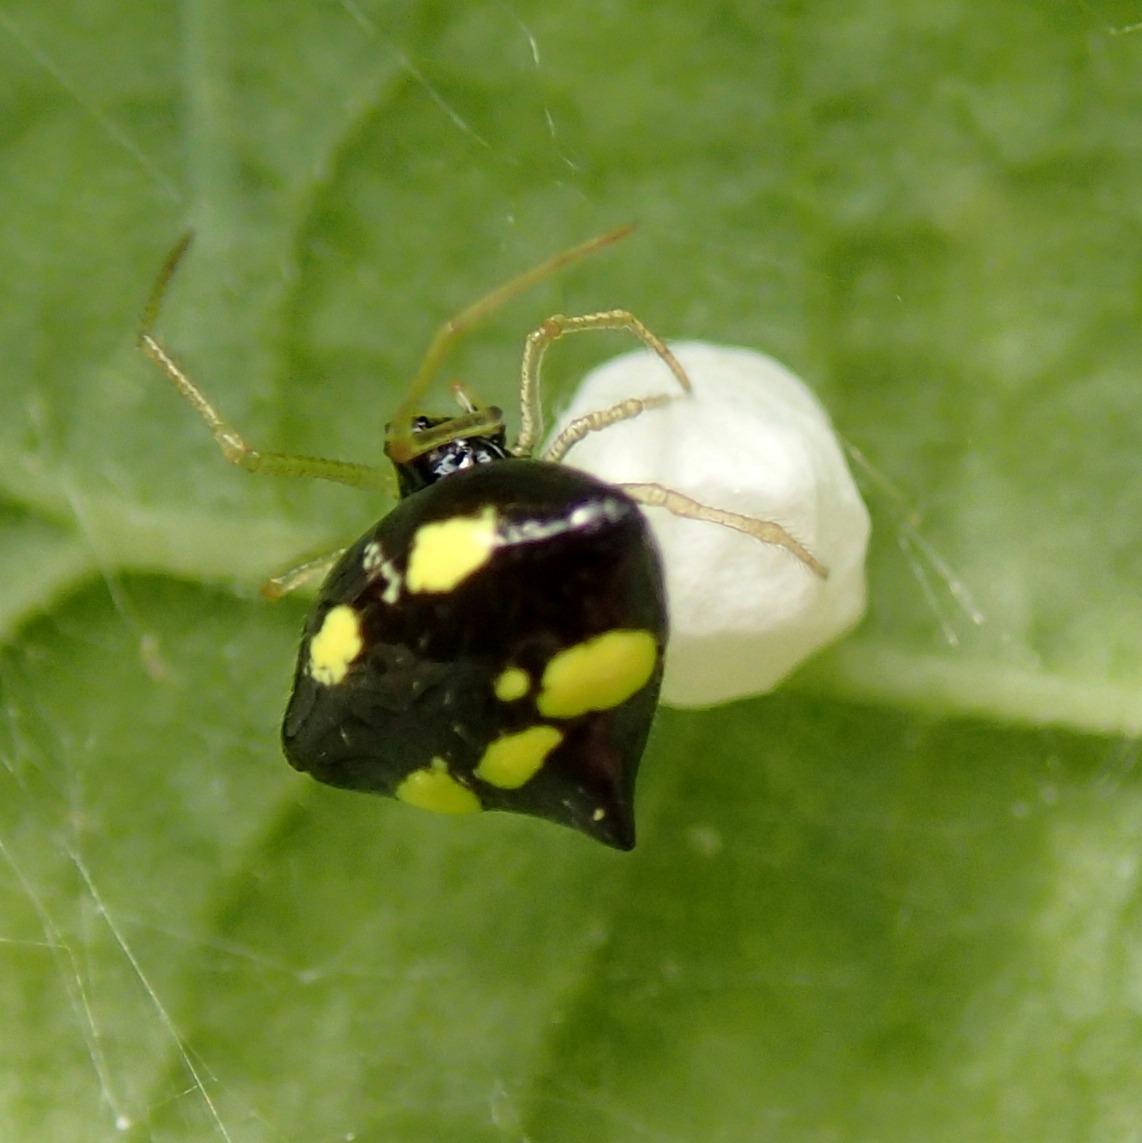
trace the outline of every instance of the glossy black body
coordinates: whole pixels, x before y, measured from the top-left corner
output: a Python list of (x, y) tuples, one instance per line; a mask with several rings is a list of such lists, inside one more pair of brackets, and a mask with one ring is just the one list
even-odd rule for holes
[[(334, 786), (390, 795), (409, 773), (444, 758), (451, 776), (476, 794), (484, 808), (531, 814), (579, 830), (611, 846), (629, 850), (634, 844), (633, 796), (636, 773), (656, 707), (667, 635), (667, 617), (660, 559), (645, 517), (624, 492), (574, 468), (535, 460), (510, 458), (463, 468), (410, 494), (345, 553), (328, 577), (306, 625), (292, 694), (283, 725), (283, 747), (292, 766)], [(622, 704), (557, 723), (565, 738), (526, 785), (510, 791), (482, 783), (473, 772), (490, 741), (540, 723), (532, 694), (508, 703), (494, 694), (495, 679), (509, 666), (525, 666), (536, 679), (553, 654), (614, 629), (642, 629), (653, 633), (659, 652), (650, 681)], [(447, 593), (417, 593), (389, 589), (394, 572), (403, 578), (416, 531), (426, 523), (477, 514), (493, 505), (505, 537), (488, 562)], [(362, 617), (363, 650), (343, 680), (331, 686), (315, 682), (307, 670), (310, 639), (337, 604), (348, 604)], [(365, 549), (376, 543), (389, 565), (386, 575), (365, 571)]]
[[(466, 469), (509, 458), (505, 433), (501, 431), (491, 436), (458, 437), (445, 443), (404, 463), (396, 464), (400, 496), (404, 498), (443, 479)], [(434, 418), (419, 416), (412, 421), (414, 433), (450, 422), (448, 418)]]

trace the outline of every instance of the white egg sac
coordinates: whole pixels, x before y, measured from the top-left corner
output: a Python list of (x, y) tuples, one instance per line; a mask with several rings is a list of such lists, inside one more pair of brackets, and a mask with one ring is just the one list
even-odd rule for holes
[(552, 436), (574, 419), (629, 398), (676, 392), (676, 400), (586, 436), (567, 453), (566, 462), (613, 483), (658, 483), (705, 505), (780, 524), (828, 569), (824, 579), (789, 551), (718, 524), (679, 517), (660, 507), (646, 509), (664, 558), (671, 629), (661, 701), (678, 707), (707, 706), (770, 690), (806, 658), (850, 629), (862, 617), (866, 599), (864, 565), (871, 524), (825, 410), (804, 383), (772, 358), (751, 350), (692, 342), (670, 346), (692, 383), (693, 392), (685, 395), (661, 359), (643, 350), (607, 362), (586, 376)]

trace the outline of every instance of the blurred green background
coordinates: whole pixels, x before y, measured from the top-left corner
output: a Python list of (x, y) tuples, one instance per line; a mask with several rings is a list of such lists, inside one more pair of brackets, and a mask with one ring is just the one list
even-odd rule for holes
[[(1142, 6), (1111, 0), (760, 2), (500, 3), (5, 0), (0, 7), (0, 783), (0, 1137), (20, 1140), (567, 1141), (1137, 1140), (1142, 1137), (1142, 800), (1137, 735), (1142, 719), (1139, 432), (1142, 428)], [(163, 334), (206, 389), (258, 445), (368, 461), (435, 325), (482, 292), (555, 250), (630, 219), (637, 235), (497, 313), (448, 364), (486, 399), (511, 406), (523, 334), (549, 313), (627, 306), (663, 336), (742, 344), (772, 352), (809, 380), (871, 467), (862, 473), (875, 522), (869, 619), (780, 693), (707, 712), (661, 712), (641, 771), (638, 850), (626, 856), (539, 822), (492, 815), (457, 822), (318, 787), (288, 770), (275, 741), (305, 600), (262, 603), (256, 585), (303, 554), (360, 533), (387, 505), (345, 489), (251, 479), (222, 463), (201, 424), (133, 347), (134, 327), (161, 260), (188, 224), (198, 235), (162, 315)], [(554, 393), (628, 342), (605, 334), (560, 346), (550, 364)]]

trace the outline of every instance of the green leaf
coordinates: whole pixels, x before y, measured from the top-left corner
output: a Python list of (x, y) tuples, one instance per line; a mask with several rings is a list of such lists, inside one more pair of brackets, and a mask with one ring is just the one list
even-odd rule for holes
[[(1137, 480), (1142, 298), (1137, 7), (1115, 0), (1069, 3), (650, 4), (184, 3), (37, 4), (15, 0), (0, 11), (0, 266), (0, 570), (0, 903), (0, 1137), (27, 1140), (435, 1141), (1127, 1139), (1142, 1133), (1142, 800), (1136, 738), (1142, 719), (1142, 481)], [(443, 380), (463, 376), (485, 399), (511, 407), (523, 336), (549, 314), (628, 306), (662, 336), (749, 345), (777, 355), (814, 385), (856, 451), (875, 520), (868, 621), (779, 694), (708, 712), (661, 712), (640, 777), (639, 849), (624, 856), (542, 823), (496, 815), (449, 821), (309, 783), (280, 759), (276, 736), (305, 601), (262, 602), (259, 580), (363, 530), (390, 502), (331, 487), (250, 478), (223, 463), (203, 425), (134, 347), (136, 325), (162, 260), (188, 225), (196, 237), (159, 320), (163, 337), (196, 380), (257, 446), (377, 463), (384, 427), (436, 326), (480, 294), (554, 251), (631, 219), (637, 235), (494, 314), (450, 359)], [(629, 345), (603, 334), (557, 347), (548, 376), (555, 400), (588, 365)]]

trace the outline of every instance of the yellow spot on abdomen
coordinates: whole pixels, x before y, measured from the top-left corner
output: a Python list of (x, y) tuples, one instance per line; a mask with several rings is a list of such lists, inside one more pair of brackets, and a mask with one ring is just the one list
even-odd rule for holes
[(350, 606), (342, 604), (334, 607), (326, 614), (321, 627), (311, 638), (309, 648), (309, 673), (317, 682), (327, 685), (341, 683), (353, 661), (360, 655), (363, 645), (359, 616)]
[(477, 516), (456, 517), (422, 525), (414, 535), (406, 573), (406, 587), (413, 592), (445, 593), (452, 590), (491, 558), (497, 543), (497, 519), (495, 509), (488, 507)]
[(475, 793), (455, 780), (449, 773), (443, 759), (435, 758), (430, 766), (413, 771), (396, 788), (395, 795), (399, 800), (422, 809), (441, 814), (465, 814), (479, 811), (482, 807)]
[(651, 632), (640, 630), (614, 630), (573, 646), (555, 655), (545, 669), (537, 705), (541, 714), (550, 718), (571, 718), (590, 711), (606, 710), (618, 706), (644, 686), (654, 673), (657, 659), (657, 644)]
[(494, 682), (494, 693), (499, 700), (505, 702), (514, 701), (525, 696), (530, 688), (530, 678), (527, 672), (521, 668), (511, 667), (502, 672)]
[(548, 755), (562, 741), (563, 733), (552, 727), (540, 725), (512, 734), (502, 736), (488, 747), (475, 770), (476, 776), (500, 789), (517, 789), (529, 781), (542, 766)]

